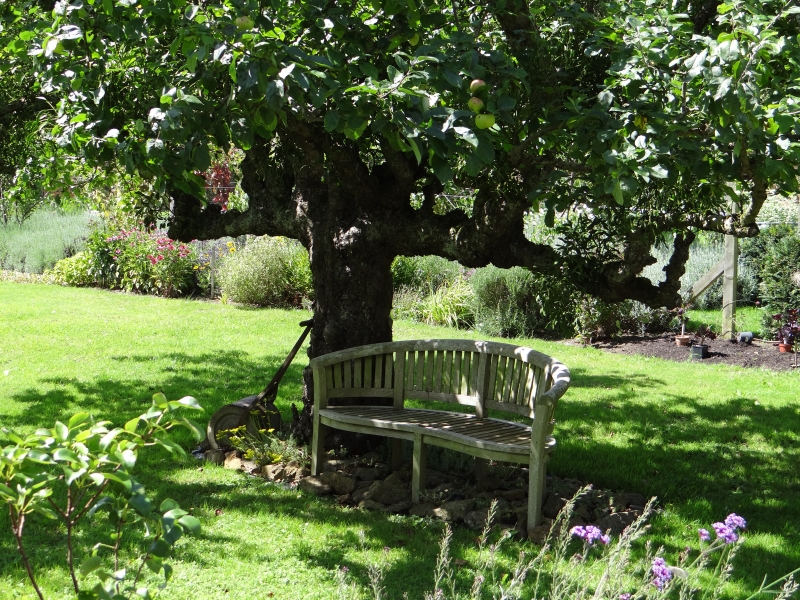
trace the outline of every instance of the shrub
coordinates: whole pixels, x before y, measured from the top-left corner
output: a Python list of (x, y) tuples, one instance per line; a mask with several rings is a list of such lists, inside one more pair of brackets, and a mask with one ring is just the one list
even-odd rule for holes
[(62, 285), (78, 287), (91, 285), (95, 282), (90, 274), (91, 261), (88, 255), (84, 252), (79, 252), (73, 256), (62, 259), (56, 263), (52, 270), (47, 271), (45, 274), (51, 277), (52, 282)]
[[(187, 419), (173, 414), (180, 409), (201, 409), (195, 399), (188, 396), (176, 401), (169, 401), (160, 393), (155, 395), (150, 410), (120, 427), (109, 428), (109, 422), (93, 422), (88, 413), (77, 413), (65, 424), (57, 421), (52, 429), (41, 428), (28, 435), (2, 429), (10, 442), (0, 449), (0, 502), (7, 505), (10, 524), (20, 557), (37, 596), (43, 600), (44, 596), (37, 583), (34, 569), (24, 540), (24, 527), (28, 519), (35, 516), (55, 520), (66, 533), (65, 557), (74, 593), (82, 600), (140, 597), (152, 598), (143, 577), (143, 567), (155, 573), (163, 572), (167, 583), (173, 570), (166, 561), (172, 553), (173, 546), (183, 535), (200, 532), (200, 522), (169, 499), (164, 500), (157, 511), (133, 473), (138, 454), (144, 446), (160, 445), (171, 453), (185, 454), (182, 448), (169, 438), (168, 431), (176, 427), (188, 427), (199, 441), (201, 434), (199, 426)], [(144, 531), (148, 546), (132, 558), (138, 568), (128, 570), (118, 568), (130, 545), (125, 538), (138, 525)], [(106, 513), (113, 532), (85, 530), (86, 522), (92, 519), (96, 512)], [(93, 588), (80, 589), (78, 570), (83, 579), (91, 573), (100, 580)]]
[(800, 237), (792, 235), (776, 240), (767, 246), (764, 254), (761, 258), (761, 267), (760, 271), (762, 299), (771, 313), (783, 313), (788, 308), (800, 307)]
[(285, 238), (264, 236), (251, 241), (240, 250), (234, 250), (225, 260), (219, 271), (218, 282), (222, 293), (232, 301), (259, 306), (284, 307), (301, 306), (303, 299), (313, 298), (313, 292), (310, 265), (307, 251), (299, 242)]
[(475, 304), (473, 309), (476, 329), (490, 335), (513, 337), (531, 335), (535, 332), (549, 331), (568, 336), (572, 335), (574, 329), (575, 299), (578, 294), (572, 285), (556, 278), (532, 274), (528, 270), (518, 267), (506, 270), (490, 266), (475, 271), (469, 280), (474, 292)]
[(437, 256), (416, 256), (412, 257), (398, 256), (393, 262), (391, 269), (395, 291), (403, 287), (410, 287), (425, 292), (437, 289), (443, 285), (454, 282), (458, 279), (462, 267), (456, 262)]
[(190, 246), (173, 241), (163, 232), (133, 228), (127, 229), (123, 228), (115, 231), (97, 229), (93, 231), (87, 243), (87, 253), (89, 257), (89, 274), (95, 283), (104, 287), (146, 294), (154, 294), (169, 297), (179, 296), (190, 288), (194, 279), (193, 251)]

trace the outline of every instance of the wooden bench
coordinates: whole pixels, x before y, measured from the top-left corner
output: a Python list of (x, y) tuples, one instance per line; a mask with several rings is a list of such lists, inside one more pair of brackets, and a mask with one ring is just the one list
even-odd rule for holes
[[(317, 357), (310, 361), (314, 379), (314, 401), (311, 475), (319, 475), (325, 458), (324, 443), (327, 427), (392, 437), (392, 469), (400, 468), (402, 439), (413, 442), (412, 501), (418, 504), (421, 491), (425, 488), (426, 447), (434, 444), (476, 457), (476, 473), (479, 479), (485, 477), (488, 460), (529, 464), (528, 528), (540, 524), (546, 462), (555, 446), (552, 434), (554, 409), (570, 383), (569, 371), (561, 362), (531, 349), (503, 343), (467, 340), (413, 340), (382, 343), (351, 348)], [(474, 408), (471, 413), (405, 408), (405, 399), (456, 403)], [(531, 425), (489, 417), (489, 410), (511, 413), (532, 419)], [(342, 398), (361, 398), (360, 405), (330, 406), (329, 401)], [(390, 406), (362, 405), (374, 398), (393, 399)]]

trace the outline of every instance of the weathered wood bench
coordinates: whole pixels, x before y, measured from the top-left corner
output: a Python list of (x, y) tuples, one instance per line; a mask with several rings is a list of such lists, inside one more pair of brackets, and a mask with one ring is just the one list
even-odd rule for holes
[[(392, 437), (392, 468), (400, 468), (402, 439), (413, 442), (412, 501), (418, 504), (421, 490), (425, 488), (426, 447), (433, 444), (475, 456), (477, 478), (485, 477), (488, 460), (529, 464), (528, 528), (540, 524), (546, 462), (555, 446), (552, 417), (557, 403), (570, 384), (569, 370), (559, 361), (531, 349), (503, 343), (466, 340), (412, 340), (382, 343), (356, 347), (320, 356), (310, 361), (314, 379), (314, 402), (311, 474), (318, 475), (324, 462), (324, 442), (327, 427)], [(474, 413), (405, 408), (405, 399), (456, 403), (473, 407)], [(387, 398), (393, 401), (391, 406), (360, 405), (330, 406), (328, 401), (341, 398)], [(532, 419), (531, 425), (489, 417), (489, 410), (511, 413)]]

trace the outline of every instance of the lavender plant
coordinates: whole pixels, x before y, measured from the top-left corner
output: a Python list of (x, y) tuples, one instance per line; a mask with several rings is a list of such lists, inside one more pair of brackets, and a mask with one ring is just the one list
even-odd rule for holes
[[(433, 577), (433, 589), (425, 595), (425, 600), (519, 600), (523, 599), (574, 600), (604, 599), (637, 600), (673, 598), (707, 600), (719, 598), (733, 571), (734, 557), (744, 540), (742, 533), (748, 527), (745, 519), (732, 512), (724, 521), (711, 524), (715, 537), (705, 528), (698, 529), (700, 548), (684, 550), (673, 565), (663, 554), (663, 548), (654, 549), (647, 541), (643, 558), (634, 557), (634, 548), (647, 531), (647, 521), (655, 509), (655, 497), (649, 501), (640, 517), (622, 532), (616, 540), (593, 525), (568, 527), (576, 500), (588, 491), (588, 487), (579, 491), (554, 520), (546, 540), (537, 553), (529, 558), (523, 551), (512, 568), (497, 561), (499, 548), (511, 537), (511, 532), (505, 530), (494, 543), (492, 523), (498, 506), (494, 501), (489, 509), (485, 526), (478, 540), (478, 556), (473, 565), (474, 574), (469, 589), (459, 589), (451, 554), (452, 532), (448, 524), (443, 535)], [(753, 600), (763, 594), (773, 595), (782, 600), (790, 599), (799, 588), (793, 579), (799, 569), (769, 583), (765, 582), (745, 600)], [(355, 598), (355, 588), (347, 582), (348, 571), (341, 569), (335, 574), (340, 588), (354, 594), (340, 597)], [(383, 589), (375, 585), (371, 574), (371, 589)]]

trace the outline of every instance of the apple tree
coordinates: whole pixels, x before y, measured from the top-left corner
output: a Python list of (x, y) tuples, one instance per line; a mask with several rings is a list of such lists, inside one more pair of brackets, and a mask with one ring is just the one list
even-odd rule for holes
[[(756, 218), (769, 190), (796, 192), (798, 154), (798, 9), (792, 1), (579, 0), (351, 0), (58, 0), (50, 12), (18, 0), (2, 8), (5, 22), (22, 23), (17, 53), (31, 58), (40, 93), (55, 97), (51, 136), (96, 164), (119, 163), (168, 192), (170, 235), (185, 240), (251, 233), (288, 236), (300, 240), (310, 251), (316, 301), (310, 355), (391, 339), (392, 261), (396, 255), (438, 254), (468, 266), (522, 266), (568, 280), (581, 289), (609, 302), (629, 298), (655, 306), (675, 306), (689, 247), (699, 229), (749, 237), (757, 233)], [(251, 201), (247, 212), (224, 211), (205, 200), (202, 173), (209, 168), (211, 147), (243, 149), (243, 186)], [(549, 225), (557, 224), (560, 242), (555, 246), (531, 242), (522, 234), (526, 214), (542, 210)], [(662, 283), (653, 284), (640, 273), (654, 261), (650, 249), (659, 241), (673, 245)], [(456, 209), (442, 199), (455, 194), (465, 199)]]

